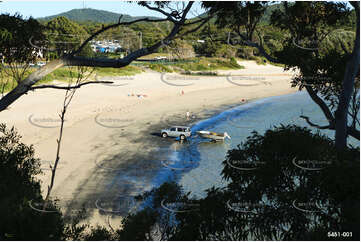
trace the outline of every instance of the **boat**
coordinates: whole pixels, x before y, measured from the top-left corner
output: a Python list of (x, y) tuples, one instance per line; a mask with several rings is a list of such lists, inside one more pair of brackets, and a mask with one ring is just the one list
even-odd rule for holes
[(197, 131), (196, 133), (201, 137), (203, 138), (210, 139), (214, 141), (224, 141), (226, 137), (227, 138), (231, 139), (231, 138), (227, 133), (227, 132), (222, 133), (218, 133), (210, 131)]

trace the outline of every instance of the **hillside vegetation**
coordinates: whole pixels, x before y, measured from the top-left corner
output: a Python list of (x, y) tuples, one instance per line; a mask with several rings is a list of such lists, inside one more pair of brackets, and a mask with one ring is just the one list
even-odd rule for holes
[[(108, 11), (102, 10), (93, 9), (89, 8), (84, 8), (86, 9), (72, 9), (72, 10), (55, 15), (49, 16), (42, 18), (37, 19), (42, 22), (46, 22), (58, 17), (62, 16), (74, 21), (82, 23), (90, 22), (107, 23), (111, 23), (118, 22), (120, 16), (123, 15), (122, 20), (122, 21), (126, 22), (135, 20), (140, 18), (144, 18), (144, 16), (141, 16), (133, 17), (129, 15), (125, 14), (120, 14)], [(149, 17), (152, 19), (156, 19), (156, 17)]]

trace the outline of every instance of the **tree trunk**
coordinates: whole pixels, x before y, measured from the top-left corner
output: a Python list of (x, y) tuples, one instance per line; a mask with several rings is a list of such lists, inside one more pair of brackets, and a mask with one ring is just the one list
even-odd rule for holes
[(360, 23), (359, 25), (360, 18), (359, 5), (355, 9), (357, 17), (357, 24), (356, 35), (353, 52), (352, 51), (351, 59), (347, 62), (344, 76), (343, 81), (343, 87), (339, 99), (339, 104), (337, 109), (335, 113), (335, 129), (336, 127), (335, 138), (336, 148), (339, 150), (345, 149), (347, 147), (348, 117), (348, 111), (352, 93), (354, 88), (354, 83), (356, 75), (359, 73), (360, 65)]

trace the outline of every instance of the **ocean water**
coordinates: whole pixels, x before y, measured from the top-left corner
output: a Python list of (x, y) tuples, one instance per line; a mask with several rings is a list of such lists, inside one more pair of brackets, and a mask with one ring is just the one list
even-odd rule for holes
[[(318, 106), (314, 103), (306, 92), (297, 92), (297, 93), (261, 99), (250, 102), (225, 111), (213, 117), (199, 122), (192, 127), (193, 132), (200, 130), (209, 130), (220, 133), (227, 132), (232, 138), (223, 142), (209, 142), (195, 135), (186, 143), (170, 147), (170, 154), (167, 160), (161, 161), (163, 166), (154, 180), (154, 185), (158, 186), (167, 181), (175, 181), (183, 187), (186, 192), (191, 192), (191, 196), (202, 197), (205, 195), (205, 190), (214, 186), (221, 187), (226, 185), (222, 178), (220, 173), (223, 167), (222, 162), (225, 158), (228, 150), (235, 148), (240, 144), (246, 140), (253, 130), (263, 134), (266, 130), (282, 124), (295, 124), (300, 126), (307, 127), (316, 132), (317, 128), (312, 128), (302, 119), (298, 117), (302, 115), (308, 116), (312, 122), (321, 125), (327, 124), (327, 121)], [(320, 132), (333, 138), (335, 132), (328, 130), (320, 130)], [(349, 138), (348, 142), (354, 146), (359, 146), (359, 142), (353, 138)]]

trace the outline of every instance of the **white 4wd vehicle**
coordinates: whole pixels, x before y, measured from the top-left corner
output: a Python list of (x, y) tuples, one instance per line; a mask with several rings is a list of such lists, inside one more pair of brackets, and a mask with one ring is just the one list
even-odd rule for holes
[(37, 62), (37, 66), (42, 67), (46, 65), (46, 62), (42, 61), (38, 61), (40, 62)]
[(178, 137), (182, 140), (186, 139), (186, 137), (190, 137), (191, 135), (191, 131), (190, 127), (184, 126), (173, 126), (168, 129), (162, 129), (161, 132), (161, 136), (164, 138), (169, 137)]

